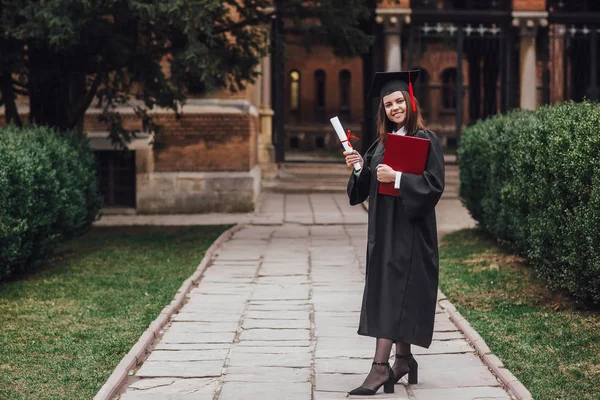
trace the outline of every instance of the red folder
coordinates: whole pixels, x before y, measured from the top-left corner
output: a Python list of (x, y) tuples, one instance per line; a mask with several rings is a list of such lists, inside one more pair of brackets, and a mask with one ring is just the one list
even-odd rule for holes
[[(390, 166), (393, 170), (417, 175), (421, 175), (425, 168), (430, 144), (430, 140), (411, 136), (404, 136), (392, 134), (388, 134), (386, 140), (384, 153), (383, 164)], [(400, 196), (399, 190), (394, 188), (394, 182), (386, 183), (379, 182), (378, 189), (378, 193), (387, 195)]]

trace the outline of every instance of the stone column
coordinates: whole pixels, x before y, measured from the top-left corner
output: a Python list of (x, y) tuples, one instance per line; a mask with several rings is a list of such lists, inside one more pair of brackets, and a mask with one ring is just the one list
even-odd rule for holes
[(261, 61), (261, 70), (262, 70), (260, 90), (259, 125), (260, 132), (258, 140), (258, 160), (262, 173), (263, 179), (274, 179), (277, 175), (277, 166), (274, 161), (274, 147), (272, 141), (272, 123), (274, 112), (271, 106), (271, 60), (269, 54)]
[(384, 65), (385, 72), (392, 71), (398, 71), (402, 70), (402, 51), (401, 42), (402, 28), (403, 24), (410, 24), (411, 20), (410, 17), (411, 9), (406, 7), (378, 7), (376, 11), (376, 23), (384, 25), (384, 42), (385, 46)]
[(402, 63), (401, 32), (402, 24), (395, 15), (385, 19), (384, 29), (385, 49), (385, 72), (394, 71), (400, 71), (402, 68)]
[(513, 14), (513, 26), (520, 28), (520, 68), (519, 72), (520, 82), (520, 106), (522, 109), (535, 110), (538, 104), (537, 99), (537, 87), (536, 58), (536, 38), (538, 26), (547, 26), (547, 12), (542, 12), (534, 11), (530, 12), (522, 11), (515, 11)]

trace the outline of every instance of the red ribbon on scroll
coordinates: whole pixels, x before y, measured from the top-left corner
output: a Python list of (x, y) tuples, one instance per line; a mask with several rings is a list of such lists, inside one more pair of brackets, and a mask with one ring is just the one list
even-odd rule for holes
[(347, 142), (350, 147), (353, 147), (351, 142), (350, 141), (351, 137), (352, 138), (359, 140), (360, 140), (359, 138), (353, 135), (351, 135), (351, 130), (348, 130), (347, 133), (347, 139), (340, 142), (343, 143)]

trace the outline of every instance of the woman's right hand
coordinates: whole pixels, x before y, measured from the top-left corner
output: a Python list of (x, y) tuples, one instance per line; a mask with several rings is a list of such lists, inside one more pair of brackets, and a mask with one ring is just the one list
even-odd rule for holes
[(346, 165), (352, 167), (354, 163), (359, 162), (360, 164), (361, 170), (363, 166), (363, 159), (361, 155), (355, 150), (351, 150), (347, 151), (344, 151), (343, 154), (345, 157)]

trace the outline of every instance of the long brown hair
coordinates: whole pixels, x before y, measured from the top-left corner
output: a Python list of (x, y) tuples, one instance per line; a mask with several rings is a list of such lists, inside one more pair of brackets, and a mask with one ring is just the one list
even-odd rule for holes
[[(406, 104), (406, 117), (404, 127), (407, 136), (414, 136), (417, 131), (425, 129), (425, 125), (418, 101), (415, 97), (416, 112), (413, 111), (409, 93), (406, 91), (402, 91)], [(381, 98), (377, 115), (377, 130), (380, 143), (385, 144), (387, 136), (387, 134), (393, 132), (395, 128), (395, 124), (387, 117), (383, 103), (383, 98)]]

